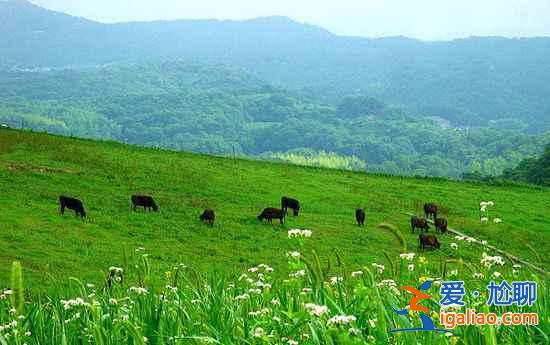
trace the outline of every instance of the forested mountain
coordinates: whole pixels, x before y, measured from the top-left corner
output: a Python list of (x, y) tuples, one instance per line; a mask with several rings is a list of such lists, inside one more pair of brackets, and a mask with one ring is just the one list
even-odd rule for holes
[(506, 170), (503, 176), (508, 179), (546, 186), (550, 186), (550, 146), (549, 144), (540, 158), (529, 158), (524, 160), (515, 168)]
[(135, 64), (114, 64), (109, 67), (41, 72), (0, 72), (0, 121), (15, 127), (23, 127), (63, 134), (116, 140), (136, 144), (216, 154), (235, 154), (310, 164), (392, 173), (459, 177), (464, 172), (499, 175), (503, 169), (513, 167), (526, 157), (538, 154), (550, 138), (550, 134), (532, 135), (496, 124), (486, 128), (456, 128), (438, 118), (411, 116), (401, 109), (371, 97), (346, 97), (335, 106), (318, 104), (292, 92), (271, 85), (235, 67), (204, 65), (178, 61), (159, 63)]
[(495, 126), (540, 132), (550, 129), (550, 105), (547, 100), (550, 95), (550, 38), (508, 39), (493, 37), (479, 37), (443, 42), (425, 42), (401, 37), (378, 39), (337, 36), (319, 27), (298, 23), (283, 17), (270, 17), (243, 21), (191, 20), (103, 24), (46, 10), (23, 0), (8, 0), (0, 3), (0, 64), (5, 69), (24, 68), (78, 67), (119, 62), (183, 59), (208, 64), (223, 64), (237, 66), (260, 79), (299, 94), (311, 102), (337, 104), (346, 96), (368, 96), (404, 110), (411, 115), (440, 117), (459, 127)]

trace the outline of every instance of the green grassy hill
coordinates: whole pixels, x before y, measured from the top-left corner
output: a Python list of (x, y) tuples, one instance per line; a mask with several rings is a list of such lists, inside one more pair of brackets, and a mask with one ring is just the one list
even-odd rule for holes
[[(269, 263), (284, 273), (284, 253), (292, 248), (287, 239), (287, 230), (293, 228), (310, 228), (316, 240), (306, 245), (305, 251), (316, 250), (324, 266), (336, 251), (350, 268), (384, 261), (384, 252), (394, 256), (403, 251), (394, 234), (377, 226), (383, 221), (399, 226), (410, 249), (417, 250), (417, 235), (410, 234), (408, 212), (419, 212), (424, 201), (434, 201), (441, 205), (452, 227), (546, 268), (550, 260), (545, 254), (550, 251), (550, 194), (548, 189), (516, 185), (498, 186), (464, 183), (439, 179), (420, 179), (383, 176), (209, 156), (134, 147), (115, 143), (75, 139), (13, 130), (0, 130), (0, 272), (0, 281), (8, 281), (10, 262), (20, 259), (25, 270), (27, 285), (36, 287), (48, 273), (59, 278), (77, 276), (85, 281), (100, 282), (108, 266), (124, 265), (126, 260), (139, 246), (147, 249), (151, 263), (159, 269), (166, 269), (180, 262), (208, 271), (239, 272), (258, 263)], [(303, 203), (303, 212), (298, 218), (289, 217), (285, 226), (263, 224), (255, 218), (263, 207), (278, 206), (282, 195), (294, 196)], [(59, 216), (57, 198), (61, 193), (82, 199), (88, 211), (88, 220), (82, 221), (70, 213)], [(152, 194), (160, 205), (160, 213), (131, 212), (129, 196), (136, 193)], [(455, 256), (456, 251), (450, 247), (455, 236), (442, 236), (442, 250), (424, 253), (428, 260), (439, 260)], [(489, 216), (502, 218), (503, 224), (480, 224), (478, 203), (483, 200), (495, 201)], [(199, 223), (198, 215), (206, 206), (216, 209), (218, 219), (213, 229)], [(360, 205), (367, 210), (367, 227), (359, 228), (355, 225), (354, 209)], [(479, 263), (479, 250), (461, 244), (461, 254)]]

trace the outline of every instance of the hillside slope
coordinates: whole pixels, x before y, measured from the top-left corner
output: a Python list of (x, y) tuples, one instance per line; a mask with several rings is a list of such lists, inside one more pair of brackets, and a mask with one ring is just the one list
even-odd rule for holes
[[(272, 263), (284, 271), (284, 253), (290, 249), (286, 229), (307, 228), (312, 230), (316, 240), (302, 250), (309, 252), (312, 248), (321, 256), (323, 264), (337, 251), (350, 268), (383, 261), (382, 251), (394, 255), (403, 251), (395, 238), (389, 231), (376, 228), (380, 222), (391, 222), (401, 229), (411, 250), (416, 250), (418, 236), (410, 234), (408, 217), (403, 212), (418, 211), (424, 201), (434, 201), (440, 203), (452, 226), (466, 233), (545, 267), (550, 263), (546, 254), (550, 248), (550, 222), (548, 190), (516, 186), (497, 187), (439, 180), (380, 176), (261, 162), (230, 159), (141, 148), (106, 142), (99, 142), (3, 129), (0, 133), (0, 248), (0, 280), (7, 280), (9, 263), (15, 259), (21, 260), (28, 273), (27, 280), (35, 286), (46, 271), (57, 277), (77, 276), (90, 281), (101, 281), (104, 267), (124, 263), (125, 257), (139, 247), (145, 247), (156, 255), (150, 257), (154, 265), (166, 270), (173, 263), (185, 262), (194, 267), (231, 272), (264, 262)], [(289, 217), (285, 226), (262, 224), (255, 217), (266, 206), (277, 206), (282, 195), (298, 197), (304, 206), (298, 218)], [(70, 213), (59, 216), (56, 199), (61, 194), (82, 198), (88, 211), (88, 220), (82, 221)], [(160, 213), (130, 212), (129, 197), (135, 193), (152, 194), (160, 205)], [(504, 220), (502, 224), (479, 224), (478, 201), (490, 199), (496, 203), (490, 215)], [(454, 256), (450, 243), (457, 241), (451, 236), (443, 236), (441, 250), (423, 253), (430, 261)], [(214, 208), (219, 216), (213, 230), (198, 222), (199, 213), (206, 207)], [(354, 209), (359, 206), (367, 207), (367, 226), (359, 229), (354, 223)], [(461, 241), (459, 251), (467, 256), (471, 253), (473, 262), (478, 262), (479, 250), (473, 251), (471, 245)], [(535, 247), (540, 257), (528, 245)]]
[(335, 103), (347, 95), (367, 94), (390, 104), (406, 108), (414, 114), (440, 116), (459, 126), (485, 125), (491, 121), (517, 119), (534, 131), (548, 130), (550, 109), (548, 105), (550, 66), (547, 58), (550, 54), (550, 38), (510, 39), (495, 37), (476, 37), (446, 42), (425, 42), (401, 37), (377, 39), (338, 36), (318, 27), (296, 22), (284, 17), (271, 17), (242, 21), (190, 20), (104, 24), (43, 9), (23, 0), (0, 1), (0, 68), (38, 68), (86, 66), (116, 62), (183, 58), (203, 63), (226, 64), (238, 66), (271, 83), (301, 92), (311, 98)]

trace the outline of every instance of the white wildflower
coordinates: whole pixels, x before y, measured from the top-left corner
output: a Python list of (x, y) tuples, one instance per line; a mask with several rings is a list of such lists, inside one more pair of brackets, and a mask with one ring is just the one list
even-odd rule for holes
[(416, 254), (414, 253), (402, 253), (401, 255), (400, 253), (400, 258), (404, 260), (411, 261), (413, 260)]
[(343, 281), (343, 277), (331, 277), (330, 280), (330, 284), (332, 285), (336, 285), (341, 282)]
[(289, 276), (292, 277), (296, 278), (300, 277), (304, 277), (306, 275), (306, 271), (302, 269), (303, 270), (299, 270), (293, 273), (290, 273)]
[(250, 297), (249, 294), (245, 293), (240, 295), (239, 295), (235, 297), (235, 300), (240, 301), (248, 299)]
[(296, 251), (292, 251), (287, 253), (287, 257), (298, 258), (300, 258), (301, 254), (300, 252)]
[(488, 255), (484, 252), (482, 255), (481, 263), (488, 268), (492, 267), (494, 265), (499, 265), (501, 266), (505, 264), (505, 263), (504, 259), (500, 256), (490, 256)]
[(363, 275), (363, 272), (361, 271), (353, 271), (355, 272), (351, 272), (351, 277), (357, 277)]
[(303, 237), (307, 238), (311, 237), (312, 233), (312, 231), (311, 230), (303, 229), (292, 229), (288, 231), (288, 238)]
[(312, 303), (307, 303), (306, 305), (305, 303), (305, 308), (308, 313), (313, 316), (317, 316), (318, 317), (324, 314), (328, 313), (328, 307), (324, 305), (319, 305)]
[(123, 269), (119, 267), (111, 266), (109, 269), (110, 272), (113, 273), (117, 274), (121, 274), (125, 271)]
[(82, 306), (87, 307), (91, 305), (89, 303), (84, 301), (81, 297), (69, 300), (61, 300), (60, 302), (62, 303), (65, 310), (68, 310), (74, 307)]
[(258, 327), (254, 330), (254, 334), (253, 336), (257, 338), (260, 338), (264, 336), (265, 334), (265, 332), (263, 328), (259, 327)]
[(362, 332), (359, 329), (355, 328), (351, 327), (353, 328), (349, 328), (349, 331), (348, 329), (349, 334), (353, 336), (358, 335)]
[(131, 287), (127, 291), (135, 293), (139, 295), (144, 295), (148, 294), (148, 290), (142, 287)]
[(356, 317), (352, 315), (338, 315), (331, 318), (327, 321), (327, 324), (332, 325), (345, 325), (353, 322), (356, 321)]
[(275, 306), (280, 306), (281, 304), (279, 299), (273, 298), (270, 303)]
[(372, 266), (376, 269), (379, 274), (382, 274), (384, 272), (385, 268), (385, 266), (380, 264), (374, 263), (372, 263)]

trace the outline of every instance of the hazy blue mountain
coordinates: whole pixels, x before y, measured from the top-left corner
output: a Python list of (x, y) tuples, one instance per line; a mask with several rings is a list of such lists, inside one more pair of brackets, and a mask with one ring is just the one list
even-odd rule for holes
[(550, 83), (550, 38), (512, 39), (493, 37), (476, 37), (445, 42), (426, 42), (400, 37), (377, 39), (338, 36), (318, 27), (299, 23), (283, 17), (270, 17), (244, 21), (190, 20), (104, 24), (43, 9), (23, 0), (0, 1), (0, 66), (25, 68), (83, 66), (125, 61), (183, 59), (206, 63), (218, 63), (238, 66), (273, 84), (296, 90), (309, 99), (336, 104), (347, 95), (366, 95), (403, 108), (410, 113), (442, 117), (459, 126), (486, 126), (493, 120), (517, 128), (527, 127), (535, 131), (550, 129)]

